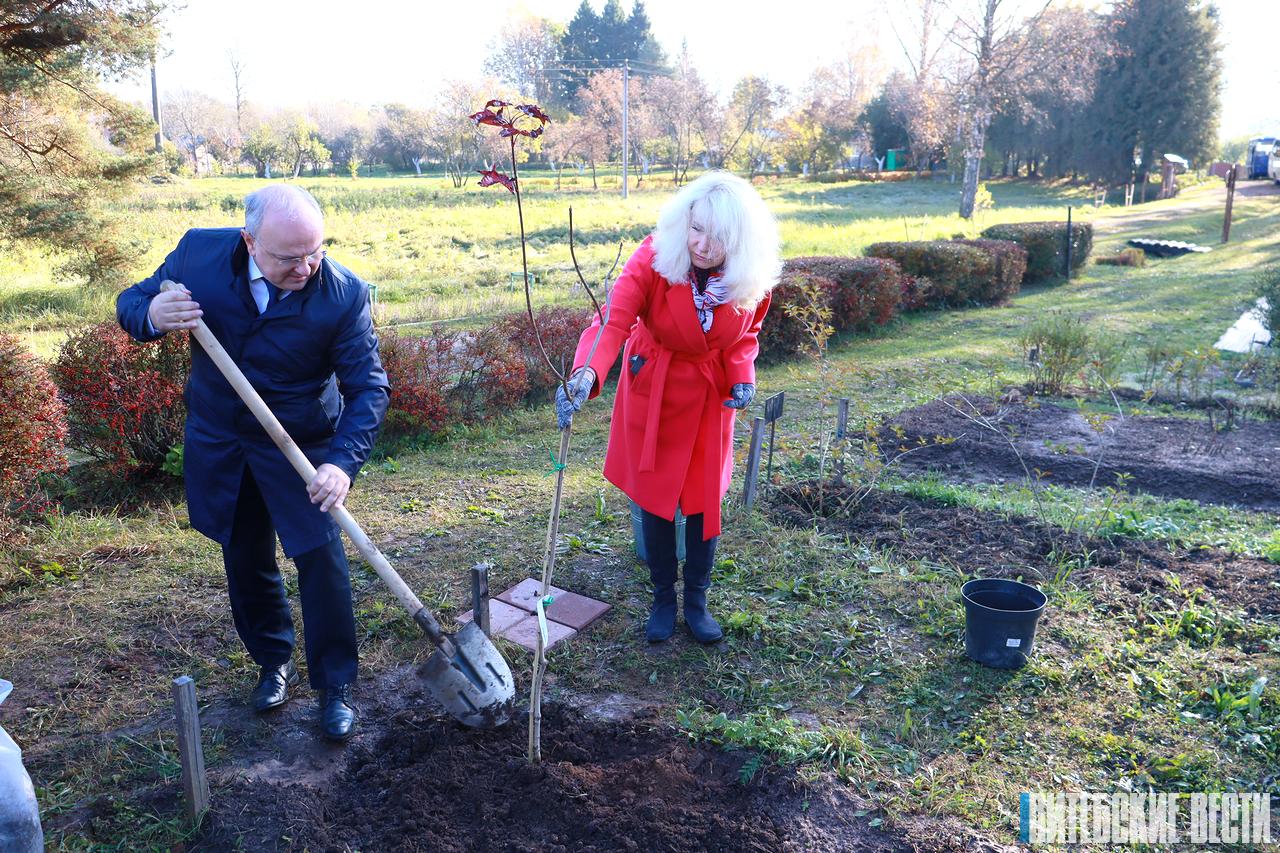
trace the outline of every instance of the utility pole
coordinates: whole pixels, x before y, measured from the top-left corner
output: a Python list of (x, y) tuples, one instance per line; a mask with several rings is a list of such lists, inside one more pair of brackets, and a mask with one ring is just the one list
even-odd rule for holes
[(627, 200), (629, 192), (629, 176), (628, 171), (629, 151), (628, 142), (629, 62), (624, 59), (622, 67), (622, 198)]
[(150, 69), (153, 118), (156, 125), (156, 131), (154, 139), (156, 154), (162, 153), (162, 146), (163, 132), (157, 81), (156, 63), (154, 51), (151, 56)]

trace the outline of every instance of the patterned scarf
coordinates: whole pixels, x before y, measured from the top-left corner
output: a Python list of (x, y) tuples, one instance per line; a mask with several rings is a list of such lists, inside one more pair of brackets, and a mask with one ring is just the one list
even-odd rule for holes
[(704, 334), (710, 331), (712, 325), (714, 308), (728, 301), (728, 286), (724, 283), (722, 271), (713, 272), (707, 276), (705, 289), (698, 291), (696, 270), (691, 268), (689, 274), (689, 280), (695, 307)]

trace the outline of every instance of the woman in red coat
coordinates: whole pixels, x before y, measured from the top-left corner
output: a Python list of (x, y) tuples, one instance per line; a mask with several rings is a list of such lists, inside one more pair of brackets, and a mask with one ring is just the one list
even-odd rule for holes
[(603, 474), (642, 508), (644, 545), (654, 587), (654, 601), (645, 632), (651, 643), (666, 640), (675, 631), (677, 566), (674, 517), (678, 505), (685, 515), (684, 620), (695, 638), (702, 643), (718, 642), (723, 633), (705, 605), (717, 540), (721, 530), (721, 503), (730, 483), (734, 416), (754, 398), (758, 335), (781, 267), (776, 222), (755, 190), (741, 178), (719, 171), (705, 174), (679, 191), (661, 210), (656, 229), (632, 255), (612, 290), (607, 322), (593, 356), (588, 359), (599, 325), (599, 318), (581, 335), (567, 397), (563, 388), (557, 394), (558, 423), (563, 430), (584, 401), (598, 392), (621, 347), (624, 361), (615, 402)]

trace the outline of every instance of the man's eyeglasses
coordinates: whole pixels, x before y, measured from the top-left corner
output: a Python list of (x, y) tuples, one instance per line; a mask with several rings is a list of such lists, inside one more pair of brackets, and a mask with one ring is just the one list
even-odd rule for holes
[(322, 247), (305, 256), (285, 257), (264, 249), (271, 258), (281, 264), (291, 267), (295, 267), (303, 263), (309, 266), (316, 264), (323, 260), (326, 255), (326, 249)]

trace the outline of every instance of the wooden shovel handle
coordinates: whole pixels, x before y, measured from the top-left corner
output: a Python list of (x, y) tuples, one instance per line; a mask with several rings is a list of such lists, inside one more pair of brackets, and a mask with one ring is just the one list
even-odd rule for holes
[[(309, 484), (315, 477), (316, 469), (289, 435), (204, 322), (199, 320), (191, 333), (304, 481)], [(343, 505), (330, 507), (329, 513), (405, 608), (435, 644), (448, 642), (437, 621), (402, 579)], [(168, 279), (161, 283), (161, 291), (177, 290), (181, 287)]]

